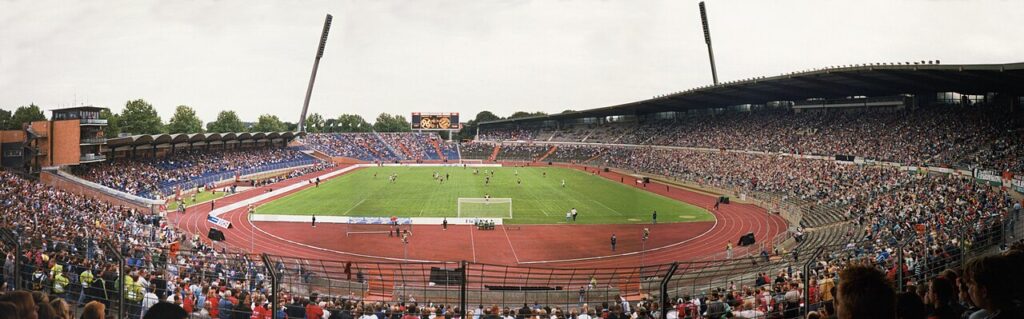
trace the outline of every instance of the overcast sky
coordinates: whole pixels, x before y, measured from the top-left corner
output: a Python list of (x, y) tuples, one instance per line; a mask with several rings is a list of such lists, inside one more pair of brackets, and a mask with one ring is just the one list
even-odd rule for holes
[[(0, 108), (9, 110), (32, 102), (46, 109), (82, 104), (108, 107), (118, 113), (129, 99), (143, 98), (154, 105), (166, 123), (178, 104), (193, 106), (204, 123), (213, 120), (219, 110), (236, 110), (244, 121), (254, 121), (261, 113), (271, 113), (293, 123), (298, 119), (325, 13), (333, 13), (334, 21), (309, 110), (332, 118), (342, 113), (356, 113), (371, 121), (381, 112), (398, 113), (455, 111), (467, 120), (483, 109), (505, 116), (517, 110), (555, 112), (609, 106), (708, 84), (712, 80), (696, 1), (679, 0), (575, 1), (426, 1), (249, 1), (0, 1)], [(1024, 1), (758, 1), (708, 1), (708, 9), (719, 75), (724, 81), (832, 65), (941, 59), (943, 64), (1024, 62)]]

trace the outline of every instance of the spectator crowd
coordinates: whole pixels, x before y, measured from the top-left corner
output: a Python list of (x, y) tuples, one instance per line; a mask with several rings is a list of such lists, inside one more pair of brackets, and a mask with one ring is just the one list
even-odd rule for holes
[(313, 158), (301, 152), (285, 148), (254, 148), (210, 151), (200, 150), (178, 151), (154, 158), (119, 158), (96, 164), (75, 166), (73, 171), (76, 175), (99, 184), (139, 196), (156, 199), (169, 195), (174, 188), (198, 179), (220, 173), (238, 172), (243, 170), (255, 168), (265, 168), (270, 169), (272, 165), (293, 163), (294, 165), (309, 164), (300, 161), (312, 162)]

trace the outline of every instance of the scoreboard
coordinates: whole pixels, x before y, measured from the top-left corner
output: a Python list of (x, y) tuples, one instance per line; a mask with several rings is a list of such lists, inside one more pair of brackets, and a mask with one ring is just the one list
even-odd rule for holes
[(412, 129), (423, 130), (457, 130), (461, 128), (459, 120), (459, 113), (426, 113), (414, 112), (411, 116), (411, 123)]

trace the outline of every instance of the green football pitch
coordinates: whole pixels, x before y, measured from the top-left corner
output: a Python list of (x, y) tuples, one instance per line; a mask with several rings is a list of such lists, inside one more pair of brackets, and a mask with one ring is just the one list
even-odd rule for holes
[[(551, 167), (490, 167), (484, 168), (442, 167), (370, 167), (356, 170), (324, 182), (318, 187), (305, 189), (256, 208), (256, 214), (342, 216), (460, 217), (506, 218), (504, 222), (512, 224), (551, 224), (566, 223), (566, 213), (574, 207), (578, 212), (577, 224), (592, 224), (650, 223), (652, 211), (658, 211), (658, 222), (713, 221), (713, 216), (701, 208), (577, 170)], [(448, 179), (442, 183), (432, 177), (436, 171), (441, 176), (449, 175)], [(495, 171), (488, 184), (485, 180), (486, 171)], [(394, 183), (388, 177), (397, 173)], [(490, 201), (481, 199), (490, 194)], [(464, 198), (460, 207), (460, 198)]]

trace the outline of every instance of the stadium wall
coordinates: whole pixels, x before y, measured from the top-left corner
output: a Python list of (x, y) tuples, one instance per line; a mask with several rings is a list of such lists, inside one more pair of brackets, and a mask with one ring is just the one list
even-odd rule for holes
[(83, 196), (95, 198), (114, 204), (137, 209), (144, 212), (153, 213), (156, 211), (156, 205), (147, 205), (132, 201), (109, 194), (87, 185), (77, 182), (65, 177), (61, 176), (54, 172), (48, 171), (44, 171), (40, 173), (40, 182), (68, 192)]

